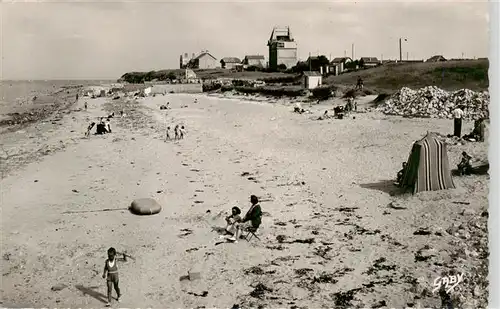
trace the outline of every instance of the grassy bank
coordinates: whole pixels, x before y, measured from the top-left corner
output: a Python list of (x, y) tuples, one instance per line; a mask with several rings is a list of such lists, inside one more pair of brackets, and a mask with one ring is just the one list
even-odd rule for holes
[(349, 85), (353, 86), (356, 84), (358, 77), (362, 77), (365, 86), (378, 93), (386, 92), (390, 93), (398, 90), (403, 87), (418, 88), (434, 85), (446, 90), (455, 90), (466, 88), (477, 91), (487, 90), (489, 85), (488, 76), (488, 72), (489, 64), (487, 60), (465, 60), (463, 61), (450, 61), (434, 63), (415, 63), (389, 64), (374, 68), (344, 74), (337, 76), (330, 76), (324, 79), (325, 84), (344, 85)]

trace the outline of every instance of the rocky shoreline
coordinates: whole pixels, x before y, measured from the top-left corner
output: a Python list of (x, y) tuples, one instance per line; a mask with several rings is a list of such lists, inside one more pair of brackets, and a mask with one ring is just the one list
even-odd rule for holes
[(36, 101), (32, 97), (33, 102), (21, 112), (16, 112), (5, 114), (3, 119), (0, 120), (0, 133), (16, 131), (21, 129), (29, 125), (46, 119), (55, 113), (64, 111), (69, 109), (74, 105), (76, 101), (75, 99), (76, 95), (81, 88), (81, 86), (68, 86), (50, 94), (43, 94), (36, 97)]

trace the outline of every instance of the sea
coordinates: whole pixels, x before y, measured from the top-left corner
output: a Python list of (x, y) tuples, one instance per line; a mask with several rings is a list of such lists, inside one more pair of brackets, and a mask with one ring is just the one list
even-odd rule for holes
[(47, 96), (59, 91), (66, 86), (75, 86), (79, 85), (86, 86), (99, 85), (112, 82), (108, 80), (14, 80), (0, 80), (0, 118), (4, 118), (6, 114), (18, 112), (20, 113), (32, 108), (33, 108), (33, 96)]

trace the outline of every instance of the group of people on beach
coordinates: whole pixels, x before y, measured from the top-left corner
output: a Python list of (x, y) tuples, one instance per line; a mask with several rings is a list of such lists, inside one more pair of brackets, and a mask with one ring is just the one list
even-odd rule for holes
[(262, 217), (262, 211), (259, 202), (258, 197), (254, 195), (250, 196), (251, 207), (243, 218), (240, 216), (241, 212), (240, 208), (236, 206), (232, 208), (230, 216), (226, 217), (226, 226), (225, 230), (230, 236), (226, 239), (235, 243), (241, 236), (242, 232), (246, 231), (255, 233), (259, 227), (261, 223)]
[[(102, 117), (99, 119), (99, 123), (97, 123), (96, 132), (96, 134), (102, 135), (100, 134), (112, 133), (111, 126), (111, 120), (114, 116), (114, 111), (113, 113), (109, 115), (106, 117)], [(91, 122), (87, 128), (87, 130), (85, 134), (86, 137), (89, 137), (91, 131), (96, 124), (96, 122)]]
[[(237, 244), (237, 240), (241, 238), (243, 232), (247, 231), (255, 234), (262, 221), (262, 210), (257, 196), (251, 194), (250, 198), (251, 206), (245, 216), (241, 217), (241, 211), (239, 207), (233, 207), (230, 215), (225, 218), (227, 224), (225, 230), (229, 236), (221, 236), (232, 242)], [(112, 247), (107, 250), (108, 257), (105, 262), (103, 271), (102, 278), (106, 280), (107, 290), (107, 301), (106, 306), (109, 307), (111, 306), (113, 287), (117, 295), (116, 299), (119, 303), (122, 295), (119, 285), (119, 279), (117, 261), (116, 257), (118, 253), (115, 248)]]
[(170, 126), (167, 126), (166, 131), (165, 137), (165, 141), (171, 140), (174, 139), (174, 140), (183, 139), (187, 132), (186, 131), (185, 126), (177, 124), (174, 128), (172, 133), (172, 130)]

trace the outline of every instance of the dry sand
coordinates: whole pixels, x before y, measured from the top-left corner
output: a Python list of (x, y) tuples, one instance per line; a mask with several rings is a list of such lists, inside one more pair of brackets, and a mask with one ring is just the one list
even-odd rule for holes
[[(357, 113), (355, 119), (314, 121), (311, 115), (292, 114), (290, 106), (198, 96), (198, 104), (193, 104), (193, 96), (179, 94), (142, 99), (138, 103), (89, 99), (89, 111), (75, 111), (57, 122), (33, 125), (23, 131), (3, 134), (4, 163), (12, 164), (2, 179), (2, 306), (7, 307), (103, 307), (107, 288), (101, 276), (107, 248), (114, 247), (135, 257), (119, 263), (120, 281), (123, 297), (120, 307), (189, 308), (247, 306), (286, 307), (402, 307), (410, 304), (435, 307), (442, 303), (438, 295), (430, 293), (434, 279), (446, 271), (464, 272), (467, 283), (456, 288), (456, 298), (462, 294), (461, 305), (485, 305), (487, 278), (477, 279), (474, 275), (484, 275), (487, 252), (486, 218), (480, 215), (487, 208), (488, 176), (473, 176), (454, 179), (458, 189), (410, 196), (391, 196), (395, 174), (409, 153), (411, 144), (429, 130), (448, 134), (452, 129), (452, 121), (431, 119), (406, 119), (373, 113)], [(224, 227), (224, 217), (233, 205), (247, 210), (251, 193), (267, 200), (261, 203), (264, 215), (258, 234), (262, 239), (220, 244), (217, 228)], [(113, 120), (113, 134), (81, 139), (89, 120), (123, 108), (129, 117)], [(125, 210), (133, 199), (152, 196), (164, 206), (159, 215), (138, 217)], [(464, 146), (449, 146), (450, 165), (455, 166), (462, 150), (486, 159), (487, 143), (470, 143)], [(165, 125), (172, 125), (185, 124), (188, 133), (184, 141), (163, 142)], [(179, 281), (191, 269), (201, 272), (201, 280)], [(428, 260), (415, 262), (415, 253), (427, 244)], [(421, 227), (430, 227), (431, 235), (413, 235)], [(164, 112), (158, 108), (168, 100), (173, 109)], [(392, 200), (405, 209), (388, 208)], [(314, 106), (316, 118), (325, 106)], [(457, 226), (451, 235), (445, 232), (453, 223)], [(65, 288), (57, 292), (50, 289), (58, 284)], [(84, 99), (75, 106), (82, 109)], [(470, 294), (476, 285), (475, 297)], [(116, 211), (97, 211), (110, 208)]]

